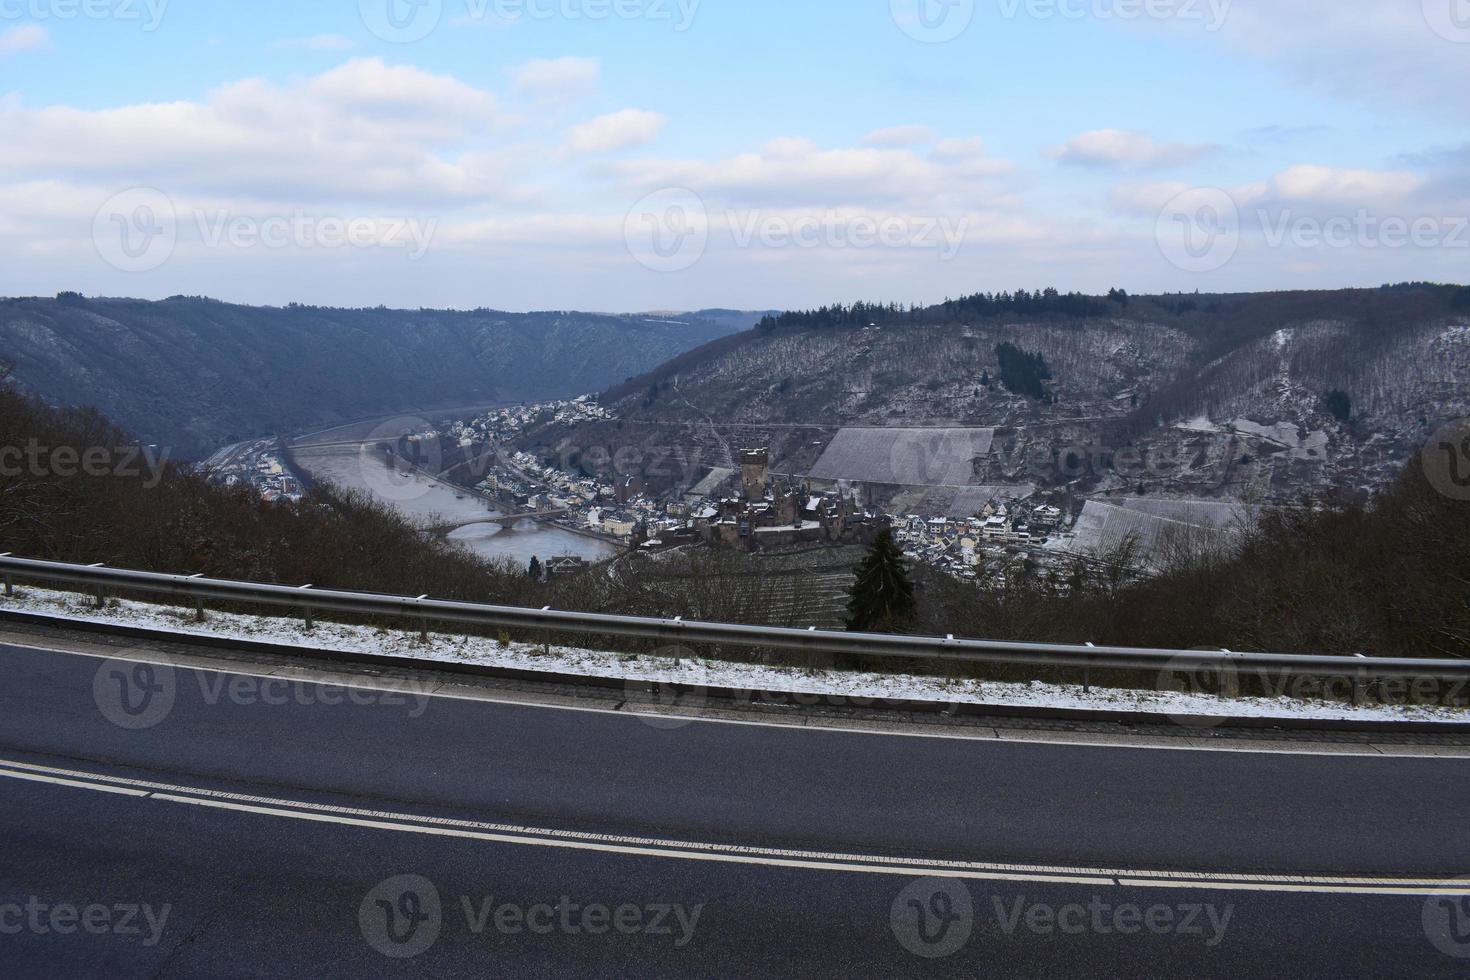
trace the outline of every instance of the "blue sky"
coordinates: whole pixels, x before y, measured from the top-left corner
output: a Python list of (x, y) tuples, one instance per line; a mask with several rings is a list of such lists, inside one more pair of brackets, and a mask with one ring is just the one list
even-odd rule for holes
[[(1470, 107), (1470, 2), (1452, 0), (1147, 0), (1080, 0), (456, 0), (338, 0), (221, 4), (184, 0), (0, 0), (0, 293), (30, 295), (66, 290), (148, 297), (202, 293), (240, 302), (615, 310), (795, 306), (861, 298), (927, 302), (970, 291), (1027, 287), (1232, 290), (1367, 285), (1404, 278), (1470, 281)], [(409, 33), (391, 40), (390, 3)]]

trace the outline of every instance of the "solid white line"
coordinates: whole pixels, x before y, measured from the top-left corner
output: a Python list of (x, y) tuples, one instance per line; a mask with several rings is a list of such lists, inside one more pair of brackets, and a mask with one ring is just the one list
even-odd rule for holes
[(646, 857), (837, 872), (1057, 884), (1304, 893), (1382, 895), (1470, 894), (1470, 880), (1224, 875), (1176, 872), (1160, 877), (1155, 872), (1034, 867), (880, 857), (612, 837), (508, 827), (398, 813), (382, 813), (294, 801), (250, 797), (199, 788), (135, 780), (15, 762), (0, 762), (0, 776), (237, 812), (377, 830), (466, 839), (508, 844)]
[(154, 799), (243, 812), (374, 829), (470, 839), (510, 844), (706, 862), (748, 864), (809, 870), (844, 871), (917, 877), (930, 876), (1108, 886), (1116, 884), (1115, 879), (1099, 877), (1047, 877), (915, 866), (909, 867), (814, 861), (700, 851), (675, 850), (603, 844), (581, 841), (533, 838), (448, 827), (373, 820), (233, 803), (224, 801), (154, 793)]
[[(35, 651), (105, 660), (114, 659), (209, 673), (279, 679), (319, 686), (351, 686), (355, 689), (538, 710), (568, 711), (634, 719), (675, 720), (695, 724), (710, 724), (869, 736), (949, 740), (1025, 746), (1056, 746), (1091, 749), (1232, 753), (1246, 755), (1466, 761), (1470, 755), (1421, 754), (1397, 751), (1390, 757), (1368, 745), (1362, 750), (1338, 750), (1265, 747), (1248, 742), (1221, 745), (1159, 744), (1154, 740), (1116, 738), (1106, 734), (1087, 741), (1052, 738), (1043, 730), (1006, 730), (1009, 734), (988, 734), (982, 730), (956, 731), (923, 731), (877, 730), (829, 724), (718, 718), (655, 712), (621, 710), (584, 705), (566, 705), (447, 691), (407, 691), (403, 685), (383, 686), (364, 679), (366, 675), (344, 672), (334, 675), (319, 665), (277, 665), (270, 668), (241, 664), (221, 665), (191, 662), (200, 655), (184, 654), (173, 660), (127, 654), (129, 649), (112, 652), (81, 651), (3, 639), (0, 644)], [(1182, 730), (1178, 735), (1157, 736), (1158, 741), (1201, 739), (1203, 735)], [(321, 676), (294, 677), (277, 671), (312, 671)], [(433, 661), (424, 661), (419, 669), (433, 671), (440, 665)], [(316, 648), (302, 647), (303, 653), (330, 653)], [(616, 695), (598, 691), (611, 701)], [(983, 712), (986, 705), (968, 706)], [(190, 638), (189, 634), (179, 634), (182, 642)]]
[(7, 769), (0, 769), (0, 777), (39, 782), (137, 797), (145, 797), (151, 794), (147, 791), (121, 786), (111, 786), (88, 781), (81, 781), (31, 773), (19, 772)]

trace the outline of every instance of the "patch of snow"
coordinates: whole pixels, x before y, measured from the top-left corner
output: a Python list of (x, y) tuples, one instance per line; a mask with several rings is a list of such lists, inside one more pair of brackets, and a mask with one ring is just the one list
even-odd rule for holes
[(1177, 424), (1175, 428), (1186, 431), (1216, 433), (1220, 432), (1220, 427), (1211, 421), (1207, 415), (1202, 415), (1196, 418)]
[(298, 619), (210, 612), (205, 623), (195, 623), (192, 610), (112, 598), (104, 609), (96, 609), (91, 596), (25, 587), (12, 599), (0, 598), (0, 607), (72, 621), (120, 625), (168, 631), (182, 635), (274, 643), (310, 649), (395, 656), (435, 663), (456, 663), (592, 677), (821, 696), (868, 701), (905, 700), (990, 706), (1147, 712), (1183, 716), (1372, 721), (1452, 722), (1470, 725), (1470, 710), (1436, 706), (1374, 705), (1356, 706), (1322, 700), (1256, 697), (1225, 699), (1203, 693), (1099, 688), (1086, 692), (1074, 685), (960, 680), (924, 676), (763, 666), (661, 656), (638, 656), (582, 649), (513, 643), (503, 647), (493, 638), (431, 633), (427, 644), (420, 642), (417, 633), (319, 621), (309, 634)]
[(1237, 419), (1232, 424), (1237, 431), (1263, 439), (1289, 449), (1293, 459), (1320, 461), (1324, 459), (1330, 444), (1330, 437), (1326, 431), (1309, 431), (1304, 437), (1302, 428), (1290, 422), (1281, 422), (1265, 425), (1245, 419)]

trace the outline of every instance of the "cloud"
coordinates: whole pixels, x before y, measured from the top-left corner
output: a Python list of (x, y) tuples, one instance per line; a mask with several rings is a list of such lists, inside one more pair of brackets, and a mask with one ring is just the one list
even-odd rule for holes
[[(1189, 184), (1155, 168), (1214, 150), (1125, 131), (1082, 133), (1057, 150), (1057, 159), (1118, 175), (1110, 203), (1033, 156), (1025, 169), (992, 153), (972, 132), (905, 125), (876, 130), (846, 145), (789, 137), (737, 144), (736, 150), (685, 156), (654, 148), (601, 157), (659, 140), (670, 120), (649, 108), (563, 117), (544, 102), (597, 84), (599, 65), (590, 59), (558, 58), (521, 63), (490, 86), (378, 58), (347, 58), (329, 70), (279, 79), (243, 78), (192, 99), (91, 108), (29, 105), (18, 94), (0, 98), (0, 241), (17, 260), (0, 272), (12, 289), (179, 293), (221, 289), (234, 299), (484, 303), (482, 269), (503, 268), (496, 304), (540, 307), (578, 302), (603, 308), (661, 307), (728, 299), (766, 306), (863, 293), (915, 299), (1059, 278), (1059, 287), (1193, 287), (1160, 257), (1153, 231), (1162, 205)], [(121, 190), (143, 186), (165, 191), (190, 230), (199, 211), (240, 216), (413, 217), (438, 221), (435, 248), (409, 276), (392, 256), (318, 252), (296, 269), (291, 251), (244, 253), (228, 244), (207, 250), (196, 229), (182, 236), (178, 258), (153, 278), (109, 279), (90, 237), (98, 207)], [(1380, 216), (1443, 215), (1442, 203), (1470, 194), (1470, 149), (1451, 146), (1361, 169), (1327, 166), (1304, 154), (1230, 177), (1245, 223), (1257, 213), (1342, 216), (1364, 206)], [(709, 257), (686, 275), (643, 279), (624, 242), (628, 212), (644, 195), (669, 187), (690, 188), (709, 208)], [(925, 248), (829, 248), (828, 232), (894, 224), (920, 237), (934, 227), (953, 229), (966, 243), (947, 264)], [(1406, 274), (1410, 256), (1327, 254), (1313, 284), (1356, 267), (1381, 280), (1438, 276), (1455, 256), (1419, 255), (1423, 272)], [(1280, 254), (1251, 253), (1251, 238), (1223, 286), (1267, 287), (1294, 280)], [(765, 226), (821, 230), (816, 245), (770, 245)], [(1243, 154), (1236, 165), (1270, 157)]]
[[(0, 178), (35, 179), (51, 177), (124, 187), (144, 183), (169, 192), (204, 193), (274, 199), (394, 198), (417, 202), (505, 194), (504, 163), (495, 148), (483, 145), (490, 134), (511, 124), (494, 95), (449, 77), (360, 58), (326, 72), (283, 86), (251, 78), (219, 88), (201, 102), (147, 103), (90, 111), (60, 105), (30, 110), (17, 100), (0, 102)], [(458, 156), (444, 151), (457, 146)]]
[(1077, 135), (1062, 145), (1047, 151), (1047, 156), (1065, 165), (1110, 169), (1159, 169), (1193, 162), (1218, 151), (1218, 147), (1211, 144), (1158, 143), (1146, 133), (1113, 129), (1101, 129)]
[(42, 26), (28, 24), (8, 29), (0, 34), (0, 57), (18, 52), (46, 47), (50, 40), (49, 32)]
[(288, 38), (275, 42), (271, 47), (279, 49), (298, 49), (316, 51), (346, 51), (355, 47), (355, 43), (352, 39), (342, 35), (334, 34), (321, 34), (308, 37)]
[(562, 57), (554, 59), (540, 59), (531, 61), (512, 71), (513, 85), (517, 92), (537, 97), (559, 99), (583, 95), (595, 89), (600, 78), (601, 66), (597, 59), (574, 57)]
[(875, 130), (866, 135), (861, 143), (865, 146), (880, 147), (898, 147), (931, 143), (935, 135), (929, 127), (922, 125), (903, 125)]
[[(1422, 195), (1432, 184), (1426, 175), (1400, 170), (1371, 170), (1338, 168), (1299, 163), (1258, 181), (1222, 188), (1242, 210), (1291, 207), (1325, 215), (1360, 209), (1388, 213), (1411, 206), (1421, 210), (1427, 202)], [(1111, 192), (1110, 203), (1116, 210), (1138, 214), (1157, 214), (1173, 197), (1199, 188), (1181, 180), (1153, 183), (1120, 185)]]
[(568, 134), (567, 145), (573, 152), (584, 154), (610, 152), (655, 141), (667, 122), (667, 117), (657, 112), (635, 109), (626, 109), (619, 112), (603, 115), (582, 124), (572, 127)]
[(1423, 176), (1404, 171), (1379, 171), (1335, 168), (1305, 164), (1291, 167), (1271, 178), (1267, 185), (1266, 194), (1277, 200), (1339, 204), (1393, 205), (1405, 201), (1425, 185)]
[(737, 204), (764, 208), (861, 206), (870, 207), (902, 206), (946, 213), (996, 205), (1002, 196), (991, 183), (1012, 173), (1012, 164), (987, 156), (980, 140), (942, 141), (930, 155), (907, 148), (853, 147), (824, 148), (806, 139), (785, 138), (770, 141), (758, 150), (715, 160), (640, 159), (614, 169), (615, 175), (643, 188), (685, 187)]

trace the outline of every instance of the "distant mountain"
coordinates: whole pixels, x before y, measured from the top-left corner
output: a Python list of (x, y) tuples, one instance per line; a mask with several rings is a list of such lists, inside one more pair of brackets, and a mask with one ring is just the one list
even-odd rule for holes
[[(1380, 487), (1442, 422), (1470, 415), (1470, 288), (1406, 283), (1380, 289), (1228, 295), (1070, 296), (1047, 292), (972, 296), (921, 309), (861, 304), (769, 317), (751, 331), (720, 338), (604, 393), (603, 401), (624, 418), (663, 429), (663, 440), (677, 443), (682, 426), (709, 465), (731, 466), (730, 449), (757, 440), (773, 445), (781, 470), (807, 473), (839, 427), (951, 426), (996, 429), (993, 450), (974, 461), (973, 484), (1036, 483), (1080, 492), (1244, 493), (1253, 485), (1281, 497), (1309, 487)], [(1075, 445), (1103, 459), (1075, 478), (1055, 463), (1058, 450)], [(1171, 461), (1163, 471), (1113, 466), (1112, 459), (1136, 452)]]
[(146, 441), (169, 445), (179, 454), (200, 455), (226, 442), (370, 415), (409, 410), (573, 396), (603, 388), (747, 325), (740, 318), (680, 315), (677, 319), (559, 312), (529, 313), (329, 309), (312, 307), (256, 308), (182, 296), (159, 302), (62, 295), (54, 299), (0, 299), (0, 359), (13, 362), (18, 383), (57, 404), (93, 405)]
[(732, 332), (749, 330), (766, 318), (779, 315), (781, 311), (774, 310), (756, 311), (744, 311), (725, 309), (707, 309), (693, 312), (694, 317), (728, 327)]

